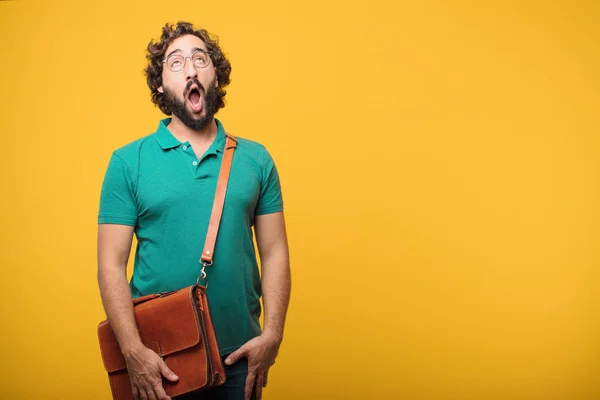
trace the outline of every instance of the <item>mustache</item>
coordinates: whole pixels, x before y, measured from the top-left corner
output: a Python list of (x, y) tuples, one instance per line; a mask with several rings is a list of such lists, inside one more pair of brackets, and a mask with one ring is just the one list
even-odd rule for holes
[(193, 80), (188, 81), (185, 88), (184, 95), (189, 94), (190, 87), (195, 84), (202, 93), (205, 93), (205, 89), (203, 85), (201, 84), (199, 80), (195, 79), (191, 79)]

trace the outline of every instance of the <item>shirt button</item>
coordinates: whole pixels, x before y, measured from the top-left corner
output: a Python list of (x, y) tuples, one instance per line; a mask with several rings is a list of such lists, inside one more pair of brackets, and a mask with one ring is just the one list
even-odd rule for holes
[(196, 161), (194, 161), (193, 164), (195, 166), (197, 166), (198, 162)]
[(183, 147), (183, 150), (187, 150), (187, 146), (185, 144)]

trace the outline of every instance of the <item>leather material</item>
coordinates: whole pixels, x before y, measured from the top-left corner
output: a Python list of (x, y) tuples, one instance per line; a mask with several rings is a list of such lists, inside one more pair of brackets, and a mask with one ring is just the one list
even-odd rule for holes
[[(203, 390), (223, 384), (226, 378), (217, 340), (210, 315), (209, 306), (205, 287), (198, 284), (170, 292), (146, 295), (133, 300), (135, 320), (143, 344), (161, 356), (167, 365), (180, 379), (174, 383), (163, 378), (163, 386), (167, 394), (171, 397), (198, 390)], [(108, 376), (114, 400), (133, 400), (132, 390), (125, 361), (118, 342), (108, 320), (100, 322), (98, 329), (98, 335), (103, 363)], [(233, 136), (227, 135), (226, 143), (204, 249), (200, 260), (211, 265), (229, 177), (233, 154), (238, 143)]]
[(204, 248), (202, 253), (201, 260), (211, 265), (212, 262), (218, 229), (221, 217), (229, 177), (231, 168), (233, 153), (237, 146), (237, 142), (234, 137), (227, 135), (227, 138), (220, 172), (218, 180), (214, 203)]
[[(195, 390), (207, 389), (224, 383), (226, 378), (209, 312), (208, 300), (203, 286), (194, 285), (177, 291), (164, 294), (145, 296), (147, 300), (137, 303), (134, 308), (136, 322), (143, 344), (161, 356), (169, 368), (179, 376), (179, 380), (174, 383), (163, 379), (163, 385), (168, 396), (175, 396)], [(123, 355), (108, 321), (102, 321), (98, 328), (98, 333), (102, 357), (108, 376), (114, 400), (133, 400), (132, 391)]]

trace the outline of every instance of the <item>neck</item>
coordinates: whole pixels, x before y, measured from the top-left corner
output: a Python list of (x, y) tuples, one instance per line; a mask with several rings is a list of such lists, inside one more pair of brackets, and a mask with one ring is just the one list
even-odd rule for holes
[(216, 137), (218, 130), (216, 122), (214, 118), (212, 120), (206, 127), (201, 130), (194, 130), (185, 125), (180, 119), (173, 115), (171, 121), (167, 127), (172, 134), (181, 142), (200, 143), (205, 143), (211, 141)]

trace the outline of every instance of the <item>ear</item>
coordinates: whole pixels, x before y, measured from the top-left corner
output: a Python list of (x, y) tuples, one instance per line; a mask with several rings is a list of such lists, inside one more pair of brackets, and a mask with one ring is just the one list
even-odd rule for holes
[(163, 93), (163, 87), (162, 85), (158, 87), (157, 90), (159, 93)]

